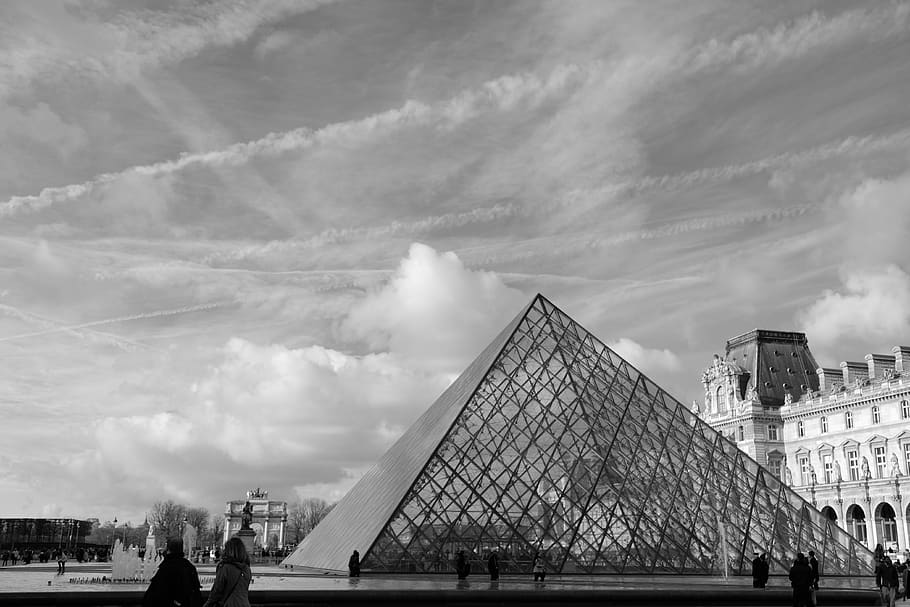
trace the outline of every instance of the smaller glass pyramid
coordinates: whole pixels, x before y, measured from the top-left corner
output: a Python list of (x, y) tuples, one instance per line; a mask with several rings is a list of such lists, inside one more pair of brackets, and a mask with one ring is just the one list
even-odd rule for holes
[(754, 552), (768, 553), (772, 572), (787, 572), (796, 552), (814, 549), (824, 575), (871, 575), (874, 555), (754, 461), (540, 295), (536, 296), (361, 480), (283, 563), (322, 569), (345, 570), (352, 550), (360, 550), (363, 569), (393, 572), (450, 572), (459, 550), (478, 562), (496, 549), (502, 572), (528, 572), (536, 554), (544, 559), (547, 570), (562, 573), (749, 574)]

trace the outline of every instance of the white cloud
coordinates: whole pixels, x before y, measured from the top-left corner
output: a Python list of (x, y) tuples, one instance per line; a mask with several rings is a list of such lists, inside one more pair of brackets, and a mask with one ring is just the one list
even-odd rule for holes
[(56, 203), (78, 199), (91, 193), (102, 186), (120, 181), (133, 175), (151, 177), (176, 173), (191, 167), (224, 167), (241, 165), (256, 157), (276, 156), (290, 152), (330, 145), (361, 146), (408, 127), (429, 126), (449, 130), (485, 112), (508, 111), (520, 103), (526, 104), (528, 109), (550, 98), (574, 89), (588, 77), (590, 71), (574, 66), (556, 66), (544, 79), (530, 73), (504, 76), (485, 83), (478, 88), (463, 91), (448, 100), (432, 105), (413, 100), (406, 101), (402, 106), (360, 119), (331, 124), (314, 131), (306, 127), (278, 133), (271, 133), (259, 139), (207, 152), (182, 154), (179, 159), (132, 167), (123, 171), (102, 174), (84, 183), (45, 188), (36, 196), (15, 196), (0, 206), (0, 217), (28, 210), (39, 210)]
[(835, 345), (841, 339), (858, 339), (874, 343), (889, 343), (910, 332), (910, 275), (896, 265), (890, 265), (877, 271), (852, 271), (843, 276), (843, 291), (826, 290), (822, 296), (799, 315), (799, 322), (812, 341), (825, 348)]
[[(9, 61), (0, 62), (0, 98), (39, 79), (45, 82), (79, 75), (84, 78), (132, 82), (144, 71), (179, 62), (198, 54), (207, 48), (232, 46), (249, 38), (262, 26), (296, 14), (308, 12), (326, 4), (331, 0), (279, 0), (266, 2), (248, 1), (177, 5), (171, 10), (130, 10), (126, 6), (112, 10), (103, 2), (73, 10), (53, 3), (35, 3), (10, 9), (6, 20), (0, 20), (0, 51)], [(49, 30), (57, 35), (46, 35)]]
[(373, 349), (386, 349), (419, 365), (440, 365), (451, 370), (453, 361), (466, 361), (480, 352), (482, 348), (526, 302), (526, 295), (506, 286), (498, 276), (491, 272), (467, 270), (454, 253), (439, 254), (427, 245), (413, 244), (406, 259), (402, 263), (388, 285), (356, 306), (342, 325), (344, 332), (357, 339), (363, 339)]
[(681, 362), (677, 355), (667, 349), (649, 349), (631, 339), (623, 337), (616, 341), (606, 344), (634, 367), (646, 374), (652, 374), (658, 372), (675, 372), (681, 370)]
[[(364, 297), (339, 323), (343, 334), (369, 344), (369, 351), (357, 354), (317, 345), (295, 348), (233, 337), (216, 354), (207, 371), (190, 385), (174, 382), (129, 415), (108, 414), (93, 426), (97, 447), (68, 462), (69, 477), (85, 486), (72, 488), (77, 494), (117, 483), (141, 485), (135, 506), (170, 497), (204, 505), (228, 497), (247, 484), (267, 485), (279, 495), (293, 498), (293, 492), (318, 491), (331, 500), (379, 457), (527, 301), (527, 296), (506, 286), (496, 274), (468, 270), (455, 255), (415, 244), (387, 284)], [(117, 398), (128, 398), (133, 387), (125, 384)], [(134, 389), (148, 390), (152, 385), (144, 384)]]

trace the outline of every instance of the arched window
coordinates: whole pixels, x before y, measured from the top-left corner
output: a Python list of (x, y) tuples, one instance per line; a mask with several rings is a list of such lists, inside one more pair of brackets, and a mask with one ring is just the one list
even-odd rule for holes
[(876, 424), (880, 423), (880, 411), (878, 406), (873, 406), (872, 409), (872, 424)]
[(844, 413), (845, 422), (845, 426), (848, 430), (853, 428), (853, 417), (852, 412), (848, 411)]
[(723, 386), (718, 386), (715, 395), (717, 411), (719, 413), (726, 411), (726, 405), (723, 390)]
[(826, 416), (822, 416), (820, 419), (820, 427), (821, 433), (827, 433), (828, 431), (828, 420)]
[(853, 504), (847, 509), (846, 516), (847, 530), (859, 541), (864, 544), (866, 543), (867, 535), (865, 515), (864, 511), (860, 506)]
[(738, 426), (738, 441), (744, 441), (745, 439), (744, 428), (742, 425)]
[(804, 437), (805, 435), (805, 431), (804, 424), (802, 421), (798, 421), (797, 426), (797, 431), (798, 437)]
[(898, 541), (897, 531), (896, 516), (894, 509), (886, 502), (879, 504), (875, 511), (875, 524), (878, 537), (886, 546), (891, 543)]

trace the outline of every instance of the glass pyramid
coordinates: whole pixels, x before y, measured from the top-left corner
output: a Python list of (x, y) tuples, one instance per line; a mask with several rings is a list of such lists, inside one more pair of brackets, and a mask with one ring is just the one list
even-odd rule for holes
[(479, 572), (490, 550), (498, 550), (502, 572), (529, 572), (534, 555), (541, 554), (549, 571), (558, 573), (749, 574), (754, 552), (768, 553), (772, 573), (787, 572), (797, 551), (815, 550), (824, 575), (871, 575), (873, 554), (601, 342), (542, 296), (537, 295), (299, 545), (283, 564), (345, 571), (350, 553), (360, 551), (363, 570), (432, 573), (453, 571), (456, 552), (463, 550)]

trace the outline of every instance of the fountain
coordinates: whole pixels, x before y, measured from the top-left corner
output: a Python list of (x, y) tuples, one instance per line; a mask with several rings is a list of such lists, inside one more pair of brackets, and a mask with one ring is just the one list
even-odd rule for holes
[(115, 583), (147, 583), (156, 572), (161, 559), (154, 547), (154, 542), (146, 547), (145, 558), (140, 559), (138, 546), (132, 545), (126, 550), (119, 539), (116, 539), (112, 553), (112, 570), (111, 581)]

